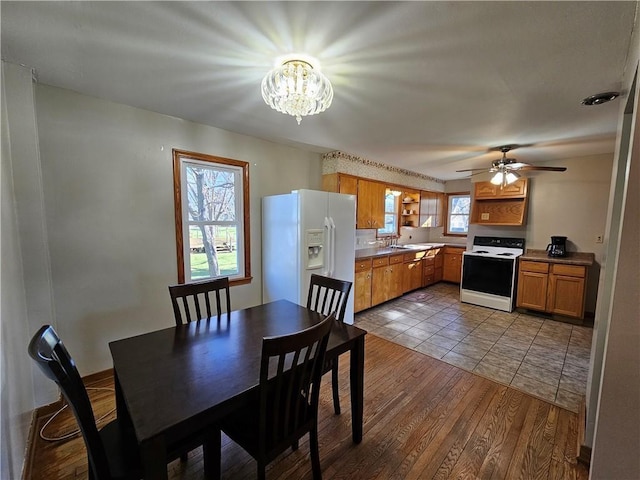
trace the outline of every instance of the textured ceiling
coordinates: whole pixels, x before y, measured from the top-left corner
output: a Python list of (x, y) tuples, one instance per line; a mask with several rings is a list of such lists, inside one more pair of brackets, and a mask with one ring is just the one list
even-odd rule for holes
[[(621, 99), (596, 107), (583, 107), (579, 101), (593, 93), (619, 89), (639, 2), (96, 2), (13, 2), (1, 1), (2, 59), (33, 67), (39, 82), (253, 136), (322, 152), (337, 150), (443, 179), (462, 178), (454, 170), (488, 166), (499, 154), (486, 152), (488, 148), (511, 143), (532, 144), (509, 155), (523, 162), (554, 164), (571, 157), (613, 152)], [(323, 114), (304, 118), (300, 127), (293, 118), (270, 109), (261, 98), (260, 81), (279, 56), (299, 52), (316, 57), (335, 88), (333, 105)]]

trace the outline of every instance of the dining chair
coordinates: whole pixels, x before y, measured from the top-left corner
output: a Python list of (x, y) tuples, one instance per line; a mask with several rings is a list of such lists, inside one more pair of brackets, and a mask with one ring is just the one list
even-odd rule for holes
[[(311, 277), (307, 301), (307, 308), (311, 309), (324, 315), (334, 313), (337, 320), (343, 323), (347, 304), (347, 300), (352, 286), (352, 282), (332, 278), (312, 273)], [(323, 374), (332, 371), (332, 387), (334, 410), (337, 415), (341, 413), (339, 398), (339, 390), (338, 371), (339, 369), (338, 358), (326, 361)]]
[[(258, 392), (249, 403), (220, 422), (220, 430), (242, 447), (257, 461), (258, 480), (265, 480), (266, 465), (289, 447), (297, 448), (299, 439), (309, 432), (310, 455), (314, 480), (321, 480), (321, 470), (318, 446), (318, 434), (317, 421), (320, 386), (324, 359), (330, 332), (335, 320), (334, 315), (330, 315), (321, 322), (304, 330), (286, 335), (263, 338)], [(212, 459), (212, 472), (220, 474), (220, 449), (210, 451)], [(213, 436), (217, 442), (221, 434), (218, 430)]]
[[(171, 298), (176, 325), (179, 325), (193, 321), (212, 317), (213, 314), (212, 305), (214, 297), (217, 316), (221, 317), (223, 303), (225, 303), (225, 310), (228, 314), (231, 310), (229, 285), (229, 281), (228, 277), (222, 277), (211, 280), (168, 286)], [(183, 321), (183, 313), (186, 318)]]
[[(140, 454), (133, 430), (118, 419), (113, 420), (100, 429), (97, 428), (95, 419), (89, 396), (73, 360), (62, 341), (51, 325), (44, 325), (33, 336), (28, 347), (28, 353), (46, 376), (58, 385), (74, 415), (85, 443), (88, 459), (89, 480), (141, 479), (143, 474), (140, 460)], [(167, 462), (174, 459), (204, 443), (206, 431), (202, 435), (174, 445), (169, 445), (167, 449), (168, 454)], [(210, 473), (209, 448), (218, 444), (215, 442), (205, 445), (205, 470)]]

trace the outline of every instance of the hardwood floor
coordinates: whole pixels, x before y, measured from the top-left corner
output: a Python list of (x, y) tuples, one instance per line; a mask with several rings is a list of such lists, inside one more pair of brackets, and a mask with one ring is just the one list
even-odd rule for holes
[[(340, 366), (342, 415), (333, 415), (331, 384), (327, 376), (323, 381), (319, 419), (319, 444), (324, 479), (510, 479), (588, 479), (587, 469), (576, 462), (577, 414), (420, 353), (369, 334), (366, 339), (364, 437), (360, 445), (352, 445), (349, 405), (348, 359), (343, 359)], [(35, 480), (87, 479), (86, 455), (81, 437), (53, 444), (36, 437), (29, 476)], [(298, 450), (285, 452), (267, 470), (267, 479), (311, 479), (311, 467), (308, 454), (308, 442), (305, 438)], [(224, 437), (222, 455), (223, 479), (252, 479), (256, 477), (255, 462), (240, 448)], [(170, 480), (203, 478), (201, 448), (191, 452), (187, 463), (173, 462), (168, 466)], [(100, 390), (91, 393), (98, 417), (114, 406), (113, 392)], [(46, 429), (49, 436), (68, 430), (73, 423), (66, 411)], [(96, 387), (112, 387), (114, 381), (109, 377), (87, 386)], [(38, 430), (47, 418), (38, 420)]]

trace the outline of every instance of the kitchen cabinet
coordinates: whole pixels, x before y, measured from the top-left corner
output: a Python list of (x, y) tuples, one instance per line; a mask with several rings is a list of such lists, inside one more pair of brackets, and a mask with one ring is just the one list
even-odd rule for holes
[(444, 254), (442, 248), (434, 248), (427, 251), (422, 261), (423, 265), (423, 279), (422, 286), (426, 287), (443, 280), (443, 260)]
[(457, 283), (461, 283), (461, 277), (462, 255), (465, 249), (464, 247), (455, 247), (447, 246), (444, 247), (443, 270), (443, 276), (442, 280)]
[(472, 204), (470, 221), (472, 224), (495, 225), (510, 225), (520, 226), (525, 224), (526, 215), (528, 200), (528, 179), (524, 178), (519, 178), (516, 182), (504, 186), (494, 185), (489, 182), (476, 182), (474, 185), (474, 195)]
[(370, 308), (372, 304), (372, 261), (370, 257), (369, 259), (356, 260), (355, 265), (354, 288), (354, 311), (357, 312)]
[(443, 226), (444, 217), (443, 213), (444, 201), (444, 193), (427, 191), (420, 191), (420, 207), (419, 226), (424, 227), (439, 227)]
[(373, 258), (372, 263), (372, 306), (377, 305), (393, 298), (401, 296), (403, 292), (402, 276), (403, 272), (402, 266), (403, 260), (402, 254)]
[(322, 181), (322, 187), (323, 191), (338, 193), (357, 195), (357, 187), (358, 177), (346, 174), (339, 173), (323, 174)]
[(426, 251), (418, 251), (410, 253), (405, 253), (403, 259), (404, 260), (403, 267), (403, 273), (402, 277), (403, 285), (403, 293), (405, 293), (419, 288), (423, 286), (423, 279), (424, 275), (423, 270), (423, 260), (425, 257)]
[(420, 193), (415, 191), (404, 191), (402, 194), (402, 199), (400, 213), (400, 225), (410, 227), (419, 227), (420, 211)]
[(519, 264), (518, 277), (517, 307), (524, 308), (580, 319), (584, 319), (584, 305), (586, 292), (585, 288), (587, 276), (587, 266), (539, 261), (522, 260)]
[(382, 183), (368, 180), (358, 179), (357, 186), (357, 205), (356, 224), (358, 229), (377, 229), (384, 227), (384, 205), (386, 190), (386, 185)]

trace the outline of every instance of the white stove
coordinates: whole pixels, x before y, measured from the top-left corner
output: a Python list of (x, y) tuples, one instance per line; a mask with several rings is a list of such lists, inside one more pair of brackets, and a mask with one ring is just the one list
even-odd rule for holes
[(464, 252), (463, 257), (461, 291), (460, 301), (473, 304), (510, 312), (513, 310), (517, 279), (516, 274), (517, 258), (523, 254), (525, 241), (521, 238), (489, 237), (476, 236), (471, 250)]

